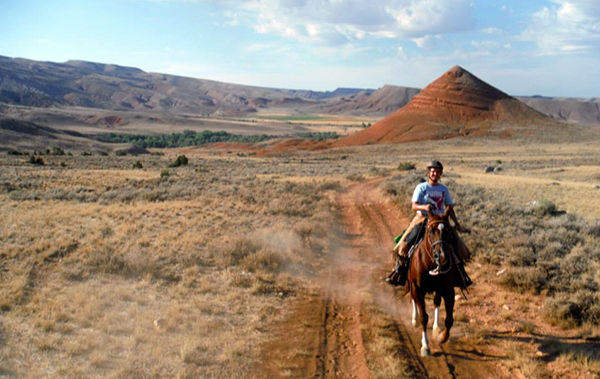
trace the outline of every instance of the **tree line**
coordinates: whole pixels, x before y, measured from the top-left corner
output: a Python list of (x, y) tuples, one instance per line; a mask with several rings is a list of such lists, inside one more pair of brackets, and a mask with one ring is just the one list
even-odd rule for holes
[(117, 143), (127, 143), (144, 148), (168, 148), (192, 146), (196, 146), (210, 143), (223, 142), (242, 142), (255, 143), (277, 138), (303, 138), (318, 141), (329, 139), (336, 139), (340, 136), (334, 132), (313, 132), (301, 133), (290, 135), (268, 135), (264, 134), (256, 135), (238, 135), (220, 131), (215, 132), (209, 131), (198, 132), (187, 130), (180, 133), (150, 135), (146, 134), (129, 134), (111, 133), (100, 135), (96, 138), (102, 142)]

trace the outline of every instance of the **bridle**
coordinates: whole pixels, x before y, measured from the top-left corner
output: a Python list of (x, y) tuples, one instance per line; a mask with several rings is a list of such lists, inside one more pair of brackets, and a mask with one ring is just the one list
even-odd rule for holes
[[(437, 221), (439, 222), (434, 222), (434, 226), (428, 226), (425, 240), (426, 240), (431, 247), (431, 252), (427, 251), (429, 249), (425, 249), (430, 259), (438, 266), (434, 269), (429, 271), (429, 275), (435, 276), (448, 273), (452, 267), (452, 258), (454, 253), (453, 248), (451, 244), (443, 240), (443, 230), (445, 226), (444, 221)], [(438, 240), (432, 242), (430, 237), (431, 235), (430, 230), (435, 227), (437, 223), (437, 228), (440, 232), (440, 236)], [(442, 254), (446, 256), (446, 261), (448, 262), (447, 267), (443, 271), (440, 262)], [(434, 248), (439, 245), (440, 246), (439, 250)], [(447, 254), (444, 250), (446, 248), (449, 250)]]

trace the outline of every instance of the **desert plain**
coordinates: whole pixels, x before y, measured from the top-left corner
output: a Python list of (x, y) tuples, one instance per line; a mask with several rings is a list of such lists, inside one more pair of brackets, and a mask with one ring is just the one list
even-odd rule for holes
[[(293, 107), (258, 111), (248, 115), (189, 115), (85, 108), (5, 106), (0, 162), (0, 378), (304, 378), (597, 378), (600, 373), (600, 156), (598, 127), (558, 123), (490, 89), (493, 97), (474, 100), (486, 114), (456, 113), (434, 86), (422, 91), (413, 106), (385, 118), (301, 111)], [(446, 168), (442, 180), (452, 192), (459, 221), (472, 232), (463, 236), (474, 254), (466, 267), (474, 282), (466, 293), (456, 293), (455, 324), (447, 344), (432, 343), (432, 357), (419, 356), (421, 332), (410, 324), (410, 300), (402, 287), (392, 287), (383, 280), (394, 265), (391, 252), (394, 237), (402, 232), (411, 218), (410, 197), (431, 159), (440, 159)], [(249, 135), (265, 133), (281, 136), (272, 140), (166, 148), (129, 149), (128, 144), (107, 142), (89, 135), (181, 132), (187, 130), (222, 130)], [(300, 143), (281, 134), (306, 132), (339, 132), (340, 139)], [(470, 74), (454, 68), (439, 80), (462, 80)], [(498, 118), (519, 113), (525, 115), (497, 127)], [(423, 119), (424, 107), (435, 107), (437, 119)], [(365, 134), (371, 143), (355, 143)], [(389, 121), (408, 113), (398, 124)]]

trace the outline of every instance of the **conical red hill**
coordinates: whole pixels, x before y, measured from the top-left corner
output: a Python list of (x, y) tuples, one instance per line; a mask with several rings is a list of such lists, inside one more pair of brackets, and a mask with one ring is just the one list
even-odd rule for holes
[(426, 87), (405, 106), (367, 129), (337, 141), (338, 146), (360, 145), (376, 143), (391, 143), (451, 138), (463, 135), (482, 135), (500, 132), (498, 125), (517, 125), (521, 126), (548, 119), (547, 117), (481, 80), (459, 66), (454, 66), (440, 77)]

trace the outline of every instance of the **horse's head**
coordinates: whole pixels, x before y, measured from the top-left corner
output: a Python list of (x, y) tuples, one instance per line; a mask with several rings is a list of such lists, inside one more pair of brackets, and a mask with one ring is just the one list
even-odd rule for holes
[(431, 247), (432, 258), (436, 266), (435, 272), (439, 272), (439, 270), (446, 266), (451, 258), (449, 255), (451, 247), (451, 236), (450, 225), (448, 220), (448, 216), (446, 214), (442, 215), (431, 215), (428, 223), (426, 236)]

